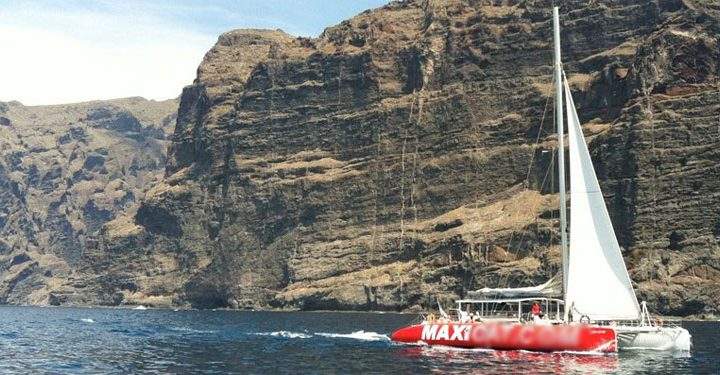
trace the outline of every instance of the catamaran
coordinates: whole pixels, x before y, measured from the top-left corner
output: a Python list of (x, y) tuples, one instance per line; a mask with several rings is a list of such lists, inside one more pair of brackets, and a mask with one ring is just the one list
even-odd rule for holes
[[(562, 255), (562, 271), (542, 285), (519, 288), (485, 288), (468, 293), (468, 298), (456, 301), (455, 317), (450, 317), (438, 303), (440, 316), (436, 318), (431, 314), (422, 323), (402, 328), (394, 332), (391, 338), (397, 342), (502, 350), (523, 350), (549, 352), (564, 351), (608, 353), (626, 349), (690, 350), (691, 338), (687, 330), (679, 326), (663, 325), (661, 321), (650, 316), (645, 302), (638, 303), (601, 191), (561, 62), (559, 14), (558, 7), (553, 7), (554, 44), (554, 76), (556, 123), (558, 140), (558, 180), (560, 200), (560, 224)], [(567, 232), (564, 145), (563, 93), (567, 120), (570, 182), (570, 223), (569, 240)]]

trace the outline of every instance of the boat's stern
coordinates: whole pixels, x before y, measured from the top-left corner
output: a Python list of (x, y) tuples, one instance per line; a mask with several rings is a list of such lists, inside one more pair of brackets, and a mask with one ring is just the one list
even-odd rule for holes
[(680, 327), (675, 327), (678, 329), (676, 337), (674, 343), (674, 349), (680, 351), (690, 351), (692, 345), (691, 342), (691, 336), (688, 330), (684, 328)]
[(620, 350), (658, 350), (681, 351), (690, 351), (691, 347), (691, 335), (687, 329), (680, 327), (622, 327), (617, 327)]

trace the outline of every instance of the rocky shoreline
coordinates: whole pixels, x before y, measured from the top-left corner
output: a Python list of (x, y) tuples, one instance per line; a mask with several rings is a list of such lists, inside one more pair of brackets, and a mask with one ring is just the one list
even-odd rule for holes
[[(113, 306), (103, 305), (73, 305), (69, 304), (61, 305), (35, 305), (13, 304), (0, 304), (0, 307), (30, 307), (53, 308), (77, 308), (100, 309), (150, 310), (196, 311), (226, 311), (249, 312), (296, 312), (301, 313), (305, 312), (318, 313), (335, 313), (362, 314), (387, 314), (416, 315), (420, 316), (431, 310), (415, 311), (385, 311), (381, 310), (377, 311), (369, 310), (303, 310), (295, 308), (279, 308), (257, 309), (235, 309), (226, 307), (222, 307), (210, 309), (198, 309), (190, 307), (174, 306), (157, 306), (135, 305), (117, 305)], [(711, 322), (720, 321), (720, 315), (680, 316), (675, 316), (653, 315), (654, 318), (658, 318), (664, 323), (697, 322)]]

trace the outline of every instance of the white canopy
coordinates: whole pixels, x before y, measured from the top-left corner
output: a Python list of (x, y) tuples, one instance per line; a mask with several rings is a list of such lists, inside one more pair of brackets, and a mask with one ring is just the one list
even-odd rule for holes
[(484, 288), (468, 292), (467, 297), (479, 299), (491, 297), (510, 298), (558, 298), (562, 296), (562, 278), (555, 276), (543, 284), (535, 286), (515, 288)]

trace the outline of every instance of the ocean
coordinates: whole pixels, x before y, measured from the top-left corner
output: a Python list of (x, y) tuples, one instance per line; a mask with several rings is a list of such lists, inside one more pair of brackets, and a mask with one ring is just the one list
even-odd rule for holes
[(541, 353), (470, 350), (392, 344), (388, 337), (395, 328), (417, 321), (418, 316), (405, 314), (310, 312), (285, 312), (136, 310), (123, 309), (0, 306), (0, 374), (48, 374), (147, 373), (250, 374), (259, 373), (288, 374), (411, 373), (556, 374), (720, 374), (720, 322), (685, 322), (693, 337), (693, 350), (689, 353), (647, 352), (623, 352), (612, 355), (545, 354)]

